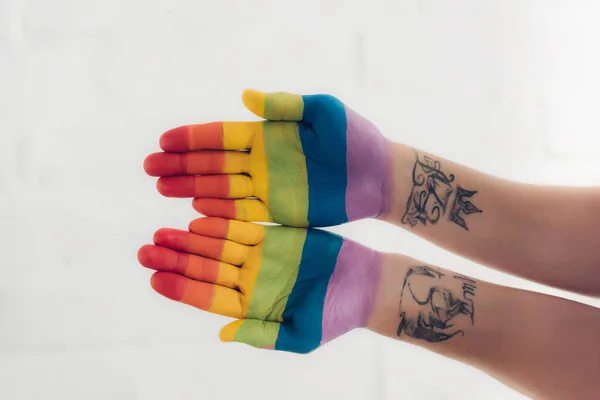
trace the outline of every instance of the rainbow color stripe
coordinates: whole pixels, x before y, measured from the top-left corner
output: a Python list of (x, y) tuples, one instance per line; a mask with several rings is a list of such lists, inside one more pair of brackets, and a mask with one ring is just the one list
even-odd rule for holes
[(156, 291), (170, 298), (204, 310), (239, 319), (223, 328), (220, 334), (221, 340), (242, 342), (250, 345), (300, 353), (306, 353), (354, 328), (365, 326), (373, 307), (375, 293), (379, 280), (379, 255), (374, 251), (336, 235), (321, 230), (280, 227), (267, 227), (244, 222), (214, 218), (204, 218), (191, 222), (189, 232), (170, 229), (159, 230), (154, 237), (155, 246), (145, 246), (140, 250), (139, 258), (142, 265), (160, 271), (153, 275), (152, 285)]
[(391, 164), (388, 145), (375, 126), (354, 112), (334, 97), (327, 95), (300, 95), (285, 93), (264, 93), (248, 90), (242, 97), (247, 108), (268, 121), (246, 122), (218, 122), (178, 127), (163, 134), (160, 143), (165, 153), (153, 154), (146, 159), (145, 168), (151, 176), (161, 176), (157, 185), (163, 195), (173, 197), (195, 197), (194, 208), (205, 215), (249, 221), (271, 221), (291, 226), (305, 227), (331, 226), (362, 218), (375, 217), (385, 213), (389, 207), (389, 195)]

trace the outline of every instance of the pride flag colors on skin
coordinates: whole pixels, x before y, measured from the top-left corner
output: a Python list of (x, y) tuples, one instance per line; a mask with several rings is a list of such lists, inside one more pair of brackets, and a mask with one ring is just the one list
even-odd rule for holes
[(161, 177), (156, 184), (159, 192), (168, 197), (194, 197), (193, 207), (204, 215), (248, 221), (270, 221), (292, 226), (304, 227), (332, 226), (359, 219), (384, 215), (389, 209), (391, 162), (389, 145), (374, 125), (353, 111), (336, 98), (328, 95), (299, 95), (287, 93), (264, 93), (248, 90), (241, 96), (245, 105), (252, 112), (267, 121), (245, 122), (215, 122), (198, 125), (181, 126), (163, 134), (159, 142), (164, 153), (151, 154), (145, 161), (144, 166), (148, 175)]
[(371, 313), (380, 276), (380, 253), (322, 230), (259, 225), (245, 222), (215, 218), (202, 218), (192, 222), (188, 231), (161, 229), (154, 235), (154, 245), (143, 246), (138, 253), (139, 262), (144, 266), (158, 271), (151, 278), (151, 286), (162, 295), (198, 308), (238, 319), (223, 328), (220, 333), (221, 340), (245, 343), (253, 346), (300, 353), (308, 352), (352, 329), (365, 326)]

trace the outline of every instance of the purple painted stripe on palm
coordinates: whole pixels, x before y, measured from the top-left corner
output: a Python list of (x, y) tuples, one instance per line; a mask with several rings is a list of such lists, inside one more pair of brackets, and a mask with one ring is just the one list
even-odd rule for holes
[(364, 218), (371, 218), (386, 214), (389, 208), (391, 184), (391, 151), (386, 140), (375, 125), (349, 108), (345, 106), (347, 125), (346, 137), (347, 149), (346, 161), (347, 171), (346, 210), (348, 220), (352, 221)]
[(345, 240), (339, 252), (335, 268), (328, 285), (323, 308), (322, 335), (321, 346), (355, 328), (366, 326), (375, 302), (376, 290), (379, 283), (381, 264), (381, 257), (380, 253), (349, 240)]

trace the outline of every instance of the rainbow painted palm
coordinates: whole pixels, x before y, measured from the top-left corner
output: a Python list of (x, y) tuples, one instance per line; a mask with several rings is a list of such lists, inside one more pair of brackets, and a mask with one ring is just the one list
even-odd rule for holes
[(157, 271), (151, 279), (153, 289), (169, 298), (204, 310), (238, 319), (221, 329), (220, 338), (224, 341), (236, 341), (258, 347), (302, 353), (306, 353), (354, 328), (365, 326), (370, 315), (379, 278), (379, 255), (372, 250), (328, 232), (311, 229), (265, 226), (217, 218), (201, 218), (190, 223), (190, 232), (170, 229), (160, 229), (154, 236), (154, 244), (141, 247), (138, 256), (141, 264)]
[(179, 127), (164, 133), (160, 140), (161, 148), (166, 152), (149, 155), (144, 164), (148, 174), (161, 177), (157, 184), (159, 191), (168, 197), (195, 197), (193, 204), (195, 209), (205, 215), (248, 221), (274, 222), (297, 227), (338, 225), (352, 220), (379, 216), (388, 210), (390, 162), (388, 145), (375, 126), (354, 112), (333, 96), (325, 95), (298, 95), (286, 93), (274, 93), (268, 94), (247, 90), (242, 97), (247, 109), (268, 121), (246, 122), (217, 122)]

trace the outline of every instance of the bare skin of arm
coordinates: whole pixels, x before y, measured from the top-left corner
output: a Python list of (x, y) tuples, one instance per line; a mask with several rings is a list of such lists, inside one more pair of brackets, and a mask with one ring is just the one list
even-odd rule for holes
[(389, 212), (379, 218), (404, 228), (446, 249), (480, 263), (512, 274), (555, 287), (594, 296), (600, 296), (600, 247), (597, 242), (600, 235), (600, 189), (541, 186), (516, 183), (493, 177), (436, 156), (398, 144), (390, 144), (393, 163), (393, 179)]
[(505, 287), (465, 277), (448, 270), (426, 265), (408, 257), (395, 254), (384, 254), (381, 281), (372, 315), (367, 328), (380, 334), (411, 343), (476, 367), (526, 395), (536, 399), (593, 399), (600, 393), (598, 374), (600, 370), (600, 347), (597, 343), (600, 326), (600, 310), (583, 304), (542, 294)]

